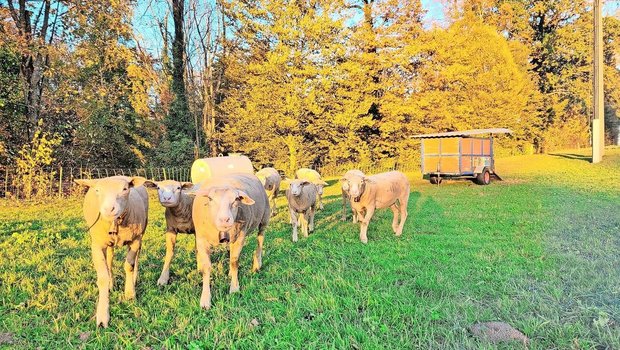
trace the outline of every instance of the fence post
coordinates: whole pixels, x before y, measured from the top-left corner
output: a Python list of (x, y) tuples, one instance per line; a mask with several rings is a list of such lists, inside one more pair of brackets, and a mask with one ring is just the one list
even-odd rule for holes
[(163, 168), (164, 181), (165, 180), (167, 180), (166, 169), (167, 168)]
[(63, 189), (63, 181), (62, 183), (63, 177), (63, 168), (61, 167), (59, 167), (59, 197), (62, 197)]

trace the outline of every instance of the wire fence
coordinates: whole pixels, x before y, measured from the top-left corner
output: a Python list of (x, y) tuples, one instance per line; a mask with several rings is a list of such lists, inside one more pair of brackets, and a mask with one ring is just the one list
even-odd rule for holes
[[(73, 182), (77, 179), (94, 179), (112, 176), (142, 176), (149, 179), (157, 181), (165, 180), (190, 181), (190, 169), (182, 168), (136, 168), (132, 169), (126, 168), (109, 169), (105, 168), (63, 167), (44, 168), (42, 172), (48, 175), (44, 183), (46, 188), (36, 188), (38, 196), (51, 197), (57, 196), (60, 197), (68, 196), (78, 193), (82, 193), (82, 188)], [(20, 175), (15, 167), (0, 167), (0, 198), (13, 198), (20, 199), (25, 197), (23, 179)]]
[[(75, 179), (94, 179), (120, 175), (125, 176), (142, 176), (151, 180), (158, 181), (164, 180), (191, 181), (190, 169), (178, 167), (168, 168), (118, 168), (114, 169), (106, 168), (64, 167), (48, 167), (39, 172), (45, 175), (45, 181), (35, 183), (36, 197), (66, 197), (85, 193), (84, 188), (74, 183)], [(367, 174), (373, 174), (386, 171), (395, 170), (406, 172), (416, 171), (419, 167), (417, 161), (403, 164), (378, 166), (374, 165), (362, 166), (340, 165), (320, 167), (315, 169), (325, 178), (341, 176), (350, 169), (358, 169)], [(27, 197), (23, 179), (15, 167), (0, 167), (0, 198), (23, 199)]]

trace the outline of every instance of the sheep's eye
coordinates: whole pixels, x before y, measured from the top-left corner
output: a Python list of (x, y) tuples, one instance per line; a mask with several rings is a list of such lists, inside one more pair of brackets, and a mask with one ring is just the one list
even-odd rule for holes
[(124, 192), (128, 191), (128, 188), (124, 188), (123, 191), (126, 191)]
[(177, 190), (181, 190), (181, 187), (177, 187)]

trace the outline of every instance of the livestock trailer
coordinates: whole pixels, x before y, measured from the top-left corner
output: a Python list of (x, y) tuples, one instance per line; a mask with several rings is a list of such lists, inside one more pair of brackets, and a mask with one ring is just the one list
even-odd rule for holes
[(411, 137), (421, 139), (421, 170), (424, 178), (428, 178), (432, 184), (440, 184), (443, 178), (464, 178), (473, 179), (480, 185), (489, 185), (492, 176), (501, 179), (495, 170), (495, 166), (493, 146), (493, 134), (513, 133), (510, 129), (496, 128), (494, 129), (480, 129), (429, 134), (415, 135)]

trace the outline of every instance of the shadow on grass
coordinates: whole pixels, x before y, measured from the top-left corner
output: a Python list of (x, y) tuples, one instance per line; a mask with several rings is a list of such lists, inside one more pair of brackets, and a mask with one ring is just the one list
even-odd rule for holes
[(569, 159), (580, 160), (589, 162), (591, 161), (591, 157), (589, 156), (571, 153), (554, 153), (549, 155), (551, 155), (551, 156)]
[(336, 184), (340, 182), (340, 179), (332, 179), (330, 180), (326, 180), (326, 181), (328, 184), (328, 186), (331, 186)]

